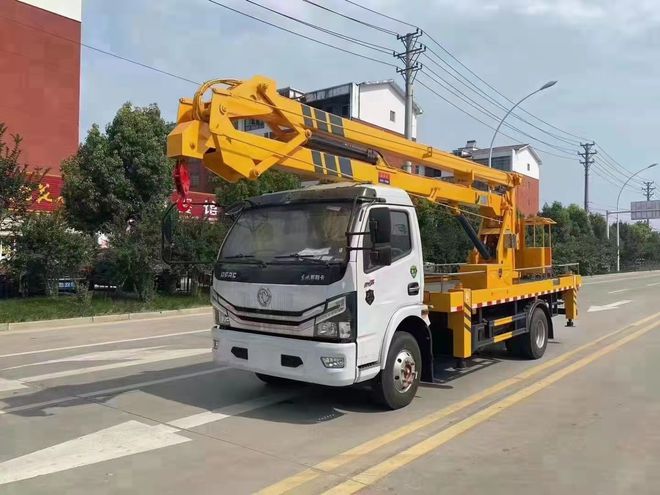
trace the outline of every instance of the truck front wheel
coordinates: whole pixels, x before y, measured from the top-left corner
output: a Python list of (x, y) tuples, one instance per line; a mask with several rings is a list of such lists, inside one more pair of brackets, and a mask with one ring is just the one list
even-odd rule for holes
[(400, 331), (395, 333), (389, 349), (385, 368), (380, 373), (373, 383), (373, 389), (376, 401), (390, 409), (398, 409), (407, 405), (413, 400), (419, 385), (421, 374), (421, 354), (417, 341), (411, 334), (404, 331)]

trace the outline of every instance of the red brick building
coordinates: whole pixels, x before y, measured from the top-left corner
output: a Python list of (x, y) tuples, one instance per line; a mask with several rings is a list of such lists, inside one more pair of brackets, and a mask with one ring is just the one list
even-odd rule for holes
[(58, 175), (60, 161), (76, 152), (78, 146), (80, 77), (81, 0), (0, 0), (0, 101), (0, 118), (13, 134), (20, 134), (23, 138), (23, 159), (32, 167), (49, 168)]
[[(517, 191), (516, 201), (519, 212), (526, 216), (534, 216), (538, 214), (540, 207), (540, 168), (542, 161), (535, 149), (530, 144), (516, 144), (513, 145), (494, 147), (492, 151), (492, 167), (503, 171), (519, 173), (522, 177), (522, 182)], [(480, 149), (476, 145), (476, 141), (470, 139), (465, 146), (454, 151), (457, 155), (487, 166), (490, 152), (489, 148)]]

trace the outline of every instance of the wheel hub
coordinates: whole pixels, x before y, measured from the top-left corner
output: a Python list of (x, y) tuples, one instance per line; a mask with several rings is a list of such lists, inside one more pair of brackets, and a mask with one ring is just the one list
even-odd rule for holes
[(397, 356), (394, 363), (393, 370), (394, 385), (396, 390), (400, 393), (405, 393), (411, 388), (417, 377), (416, 364), (412, 354), (407, 349), (402, 349)]
[(536, 322), (535, 329), (535, 334), (536, 344), (539, 349), (543, 347), (545, 343), (546, 335), (546, 331), (545, 327), (544, 322), (540, 320)]

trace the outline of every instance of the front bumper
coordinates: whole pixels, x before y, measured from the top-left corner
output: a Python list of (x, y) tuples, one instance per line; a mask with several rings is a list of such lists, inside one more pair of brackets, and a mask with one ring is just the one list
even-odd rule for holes
[[(213, 359), (218, 364), (284, 378), (331, 386), (344, 386), (353, 384), (356, 379), (356, 343), (330, 343), (270, 336), (223, 329), (213, 326), (212, 333), (214, 342)], [(344, 368), (325, 368), (320, 357), (344, 357)]]

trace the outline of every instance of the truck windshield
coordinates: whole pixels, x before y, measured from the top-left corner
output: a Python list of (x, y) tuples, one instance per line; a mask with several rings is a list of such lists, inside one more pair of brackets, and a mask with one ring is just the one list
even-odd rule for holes
[(347, 249), (346, 233), (353, 203), (295, 203), (293, 204), (262, 207), (245, 210), (236, 221), (228, 234), (220, 254), (220, 260), (234, 260), (241, 262), (255, 259), (265, 263), (280, 262), (302, 263), (309, 262), (336, 262), (345, 260)]

